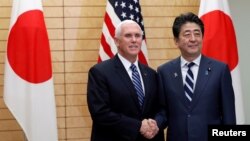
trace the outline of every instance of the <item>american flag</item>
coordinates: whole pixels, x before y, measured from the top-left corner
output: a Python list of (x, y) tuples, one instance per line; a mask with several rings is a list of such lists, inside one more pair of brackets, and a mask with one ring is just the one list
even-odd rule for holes
[(102, 32), (101, 39), (101, 41), (99, 53), (98, 62), (101, 62), (108, 59), (112, 58), (117, 52), (117, 48), (114, 42), (114, 38), (115, 30), (116, 26), (122, 21), (128, 19), (136, 21), (141, 27), (143, 31), (144, 35), (143, 36), (143, 40), (142, 44), (141, 51), (139, 54), (139, 61), (144, 64), (148, 64), (147, 59), (148, 61), (147, 54), (147, 49), (145, 39), (145, 34), (144, 27), (143, 18), (141, 14), (141, 9), (140, 5), (139, 0), (108, 0), (107, 3)]

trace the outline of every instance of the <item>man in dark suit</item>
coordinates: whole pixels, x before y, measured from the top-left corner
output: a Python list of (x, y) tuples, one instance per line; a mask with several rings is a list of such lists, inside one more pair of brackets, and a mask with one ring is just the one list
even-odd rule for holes
[[(165, 111), (161, 107), (161, 102), (158, 100), (162, 99), (158, 93), (157, 76), (156, 72), (152, 69), (138, 62), (138, 54), (141, 48), (143, 34), (139, 25), (135, 22), (131, 20), (125, 20), (118, 25), (115, 32), (115, 43), (118, 49), (118, 53), (113, 58), (95, 65), (89, 70), (89, 74), (87, 92), (87, 100), (89, 109), (93, 122), (92, 128), (91, 141), (146, 141), (150, 140), (155, 141), (164, 141), (164, 135), (163, 130), (166, 125), (166, 115), (164, 115)], [(142, 95), (138, 96), (137, 91), (132, 81), (133, 79), (132, 69), (130, 68), (131, 64), (134, 64), (138, 70), (139, 76), (136, 77), (142, 82), (137, 83), (138, 88), (140, 85)]]
[(194, 14), (189, 12), (176, 17), (172, 28), (175, 42), (181, 53), (181, 56), (158, 67), (157, 69), (160, 83), (160, 91), (165, 95), (166, 105), (166, 111), (168, 123), (167, 134), (167, 141), (208, 141), (208, 125), (221, 125), (236, 124), (235, 107), (234, 94), (230, 72), (228, 66), (225, 64), (207, 57), (201, 54), (201, 50), (204, 33), (204, 26), (202, 21)]

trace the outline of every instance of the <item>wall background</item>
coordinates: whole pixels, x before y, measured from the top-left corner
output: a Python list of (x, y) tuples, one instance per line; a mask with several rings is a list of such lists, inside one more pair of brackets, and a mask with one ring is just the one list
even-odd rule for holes
[[(106, 8), (106, 0), (43, 0), (44, 14), (50, 41), (53, 68), (53, 72), (56, 100), (59, 141), (89, 141), (91, 130), (91, 126), (92, 122), (87, 108), (86, 97), (87, 73), (90, 67), (97, 62), (104, 13)], [(198, 14), (199, 4), (199, 0), (140, 0), (145, 26), (147, 41), (149, 65), (155, 69), (161, 64), (178, 56), (180, 52), (175, 47), (172, 35), (171, 28), (174, 18), (181, 13), (190, 11)], [(3, 92), (4, 60), (10, 20), (12, 0), (0, 0), (0, 141), (26, 141), (22, 130), (5, 105), (3, 101)], [(250, 98), (249, 78), (247, 74), (250, 68), (247, 57), (249, 50), (247, 46), (250, 41), (250, 32), (246, 32), (249, 21), (247, 6), (250, 2), (246, 0), (237, 1), (230, 0), (231, 13), (235, 23), (238, 40), (238, 45), (240, 56), (240, 60), (243, 90), (244, 94), (246, 117), (247, 122), (250, 123), (250, 107), (246, 100)]]

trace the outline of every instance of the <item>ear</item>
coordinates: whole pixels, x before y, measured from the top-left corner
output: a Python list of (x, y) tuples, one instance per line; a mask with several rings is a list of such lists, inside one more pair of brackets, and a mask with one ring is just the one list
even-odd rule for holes
[(114, 37), (114, 41), (117, 47), (119, 47), (119, 44), (120, 42), (118, 38)]
[(174, 38), (174, 41), (175, 45), (178, 45), (178, 40), (179, 42), (178, 38)]

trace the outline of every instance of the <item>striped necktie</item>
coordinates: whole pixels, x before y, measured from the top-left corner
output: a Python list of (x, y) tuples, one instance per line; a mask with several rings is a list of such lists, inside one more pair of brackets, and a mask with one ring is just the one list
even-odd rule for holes
[(141, 81), (140, 76), (135, 65), (133, 63), (130, 68), (131, 68), (132, 72), (132, 81), (136, 90), (136, 91), (138, 98), (140, 106), (142, 107), (144, 100), (144, 95)]
[(191, 69), (191, 68), (195, 63), (192, 62), (187, 65), (188, 66), (188, 70), (186, 75), (184, 87), (185, 95), (190, 102), (192, 101), (192, 99), (194, 91), (194, 78), (193, 73)]

